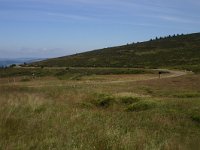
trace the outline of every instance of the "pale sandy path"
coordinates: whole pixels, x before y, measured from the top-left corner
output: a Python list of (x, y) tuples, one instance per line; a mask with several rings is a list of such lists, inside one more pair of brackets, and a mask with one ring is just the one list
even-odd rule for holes
[[(159, 71), (165, 71), (170, 73), (168, 73), (160, 76), (162, 77), (160, 79), (159, 76), (155, 77), (148, 78), (144, 79), (138, 80), (136, 81), (142, 81), (154, 80), (159, 79), (159, 80), (168, 78), (172, 78), (181, 76), (189, 74), (189, 72), (183, 71), (179, 71), (164, 69), (153, 69)], [(110, 81), (106, 83), (118, 83), (133, 82), (137, 82), (135, 81), (137, 80), (127, 80), (123, 81)]]

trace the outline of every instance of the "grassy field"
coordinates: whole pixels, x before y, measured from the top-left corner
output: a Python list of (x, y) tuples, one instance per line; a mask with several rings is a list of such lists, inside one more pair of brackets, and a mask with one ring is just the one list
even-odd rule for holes
[[(118, 73), (111, 71), (107, 72), (102, 75), (97, 73), (83, 74), (77, 78), (71, 78), (73, 73), (82, 72), (80, 70), (70, 73), (70, 78), (67, 73), (61, 74), (67, 69), (59, 70), (51, 70), (45, 75), (32, 78), (32, 71), (39, 72), (36, 68), (26, 71), (30, 74), (25, 74), (17, 75), (15, 70), (4, 71), (4, 78), (0, 78), (0, 149), (10, 150), (33, 149), (53, 149), (108, 150), (112, 149), (121, 150), (129, 150), (136, 149), (140, 150), (147, 149), (153, 150), (160, 149), (168, 150), (175, 149), (183, 150), (192, 149), (196, 150), (200, 149), (200, 75), (194, 74), (189, 74), (179, 77), (158, 79), (157, 74), (151, 71), (140, 73), (126, 73), (122, 72)], [(125, 81), (123, 82), (112, 82), (114, 81)]]

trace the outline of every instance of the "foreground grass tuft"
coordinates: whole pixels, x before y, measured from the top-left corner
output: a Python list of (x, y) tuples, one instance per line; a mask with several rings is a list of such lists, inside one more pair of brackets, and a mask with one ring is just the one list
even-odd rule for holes
[(182, 93), (175, 94), (172, 96), (179, 98), (196, 98), (200, 97), (200, 93), (195, 92), (197, 93), (193, 92), (186, 92), (188, 93), (184, 92)]
[(141, 100), (141, 98), (137, 97), (126, 96), (124, 97), (120, 97), (119, 100), (121, 104), (126, 104), (124, 105), (131, 104), (135, 103)]
[(200, 115), (196, 114), (193, 114), (191, 117), (193, 121), (195, 121), (199, 123), (200, 123)]
[(110, 106), (110, 105), (114, 103), (115, 99), (113, 96), (106, 94), (100, 94), (95, 97), (97, 98), (90, 102), (92, 103), (96, 106), (102, 108), (106, 108)]
[(152, 109), (156, 107), (156, 103), (152, 101), (143, 100), (145, 101), (140, 101), (136, 103), (130, 104), (126, 109), (126, 111), (144, 111), (150, 109)]
[(192, 111), (190, 114), (191, 118), (194, 122), (200, 123), (200, 109), (198, 108), (193, 110)]

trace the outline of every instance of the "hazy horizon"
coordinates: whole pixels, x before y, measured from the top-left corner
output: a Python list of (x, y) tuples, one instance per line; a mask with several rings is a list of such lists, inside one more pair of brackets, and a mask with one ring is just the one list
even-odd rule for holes
[(0, 0), (0, 30), (1, 34), (0, 39), (0, 58), (28, 58), (32, 57), (41, 58), (49, 58), (62, 56), (102, 48), (120, 45), (133, 42), (141, 41), (145, 41), (155, 37), (177, 34), (183, 34), (199, 32), (200, 21), (200, 2), (196, 0), (170, 0), (166, 1), (150, 0), (143, 0), (139, 1), (133, 0), (126, 0), (122, 1), (118, 0), (103, 0), (99, 1), (85, 0), (59, 0), (55, 1), (51, 0)]

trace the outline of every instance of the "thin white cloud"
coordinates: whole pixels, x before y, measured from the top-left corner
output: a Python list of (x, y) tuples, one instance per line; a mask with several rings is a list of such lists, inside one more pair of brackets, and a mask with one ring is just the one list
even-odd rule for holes
[[(1, 1), (8, 2), (22, 2), (27, 3), (27, 7), (29, 8), (28, 6), (28, 2), (34, 2), (39, 4), (42, 3), (46, 3), (46, 5), (50, 4), (54, 4), (66, 6), (67, 9), (69, 4), (72, 4), (76, 6), (78, 3), (82, 3), (84, 7), (82, 7), (83, 12), (87, 12), (86, 11), (86, 7), (89, 10), (87, 10), (90, 14), (90, 16), (86, 16), (85, 14), (81, 14), (82, 12), (79, 12), (79, 14), (74, 13), (62, 13), (57, 11), (59, 10), (52, 10), (47, 14), (48, 16), (65, 18), (83, 20), (89, 20), (93, 19), (94, 20), (98, 18), (105, 17), (103, 18), (110, 17), (116, 17), (120, 15), (128, 16), (134, 13), (136, 17), (137, 16), (143, 16), (151, 14), (155, 14), (155, 13), (160, 15), (164, 17), (156, 17), (165, 20), (174, 21), (179, 22), (192, 23), (192, 21), (184, 21), (184, 19), (177, 19), (177, 17), (173, 17), (175, 16), (184, 14), (184, 12), (179, 11), (174, 8), (167, 7), (166, 5), (162, 5), (160, 1), (154, 0), (150, 1), (144, 0), (139, 1), (139, 2), (135, 0), (129, 1), (131, 0), (103, 0), (99, 1), (93, 0), (56, 0), (58, 1), (52, 0), (0, 0), (1, 3)], [(43, 11), (41, 7), (40, 10), (38, 10), (37, 5), (36, 5), (31, 7), (33, 7), (33, 10), (35, 6), (37, 8), (35, 11)], [(93, 10), (91, 12), (91, 9), (97, 9), (97, 13)], [(113, 12), (111, 16), (110, 12)], [(26, 7), (26, 4), (25, 6), (22, 7)], [(94, 14), (92, 14), (93, 12), (94, 11)]]
[(200, 21), (196, 20), (198, 21), (191, 20), (187, 18), (182, 18), (174, 16), (159, 15), (153, 17), (158, 18), (159, 18), (163, 20), (177, 23), (193, 24), (200, 24)]
[(75, 15), (71, 14), (59, 13), (50, 12), (46, 12), (47, 15), (53, 17), (60, 17), (66, 19), (81, 20), (97, 20), (94, 18), (89, 17), (82, 15)]
[[(44, 24), (50, 28), (46, 31), (49, 35), (45, 37), (51, 41), (57, 41), (58, 44), (50, 45), (51, 42), (42, 43), (42, 38), (40, 37), (28, 42), (18, 41), (14, 38), (18, 37), (26, 38), (24, 34), (30, 31), (27, 29), (23, 33), (13, 37), (14, 33), (2, 33), (2, 40), (6, 36), (8, 41), (13, 38), (14, 43), (12, 48), (14, 49), (17, 44), (18, 48), (15, 52), (11, 50), (6, 52), (0, 50), (0, 52), (8, 55), (13, 54), (26, 56), (27, 55), (33, 55), (33, 56), (41, 54), (44, 56), (49, 54), (53, 56), (58, 55), (57, 49), (59, 51), (59, 55), (64, 55), (64, 53), (69, 51), (62, 49), (48, 47), (56, 47), (62, 45), (61, 47), (66, 47), (69, 49), (89, 49), (90, 45), (93, 47), (102, 46), (99, 42), (104, 42), (102, 36), (108, 37), (108, 40), (114, 33), (118, 34), (122, 33), (125, 37), (129, 35), (131, 40), (135, 29), (139, 35), (135, 35), (135, 39), (139, 37), (140, 33), (152, 35), (156, 33), (156, 32), (165, 33), (192, 31), (198, 30), (198, 25), (200, 25), (199, 9), (197, 9), (200, 4), (199, 0), (123, 0), (0, 0), (0, 21), (5, 23), (15, 22), (9, 27), (5, 27), (1, 29), (1, 31), (8, 30), (8, 32), (15, 31), (13, 32), (19, 33), (13, 27), (18, 23), (23, 26), (28, 28), (30, 27), (30, 30), (34, 29), (35, 33), (39, 32), (43, 32), (40, 28), (40, 23)], [(90, 34), (90, 37), (77, 39), (81, 33)], [(72, 30), (73, 37), (70, 37), (70, 41), (68, 41), (68, 31), (70, 34)], [(101, 40), (99, 40), (96, 33), (100, 33)], [(121, 42), (125, 39), (119, 38), (121, 39), (113, 39)], [(91, 43), (94, 38), (98, 44)], [(77, 41), (80, 43), (84, 41), (82, 44), (77, 44), (72, 41)], [(19, 48), (19, 46), (24, 45), (28, 46), (24, 48)], [(13, 42), (7, 42), (7, 45), (11, 45)], [(0, 44), (5, 45), (6, 40)], [(58, 42), (58, 38), (60, 38), (62, 42)], [(104, 31), (109, 32), (101, 35)], [(34, 48), (36, 44), (38, 47), (42, 48)], [(64, 28), (59, 29), (59, 25)], [(56, 29), (60, 33), (54, 32)], [(92, 29), (87, 27), (91, 25)], [(80, 29), (80, 33), (76, 31)], [(68, 44), (72, 42), (72, 46)], [(31, 44), (33, 48), (29, 48)], [(57, 38), (54, 34), (57, 33)], [(188, 9), (183, 9), (187, 7), (188, 5)], [(8, 34), (11, 37), (7, 37)], [(88, 45), (84, 44), (88, 42)], [(81, 45), (80, 48), (77, 45)], [(29, 26), (30, 22), (31, 26)], [(148, 32), (150, 33), (143, 33)]]

